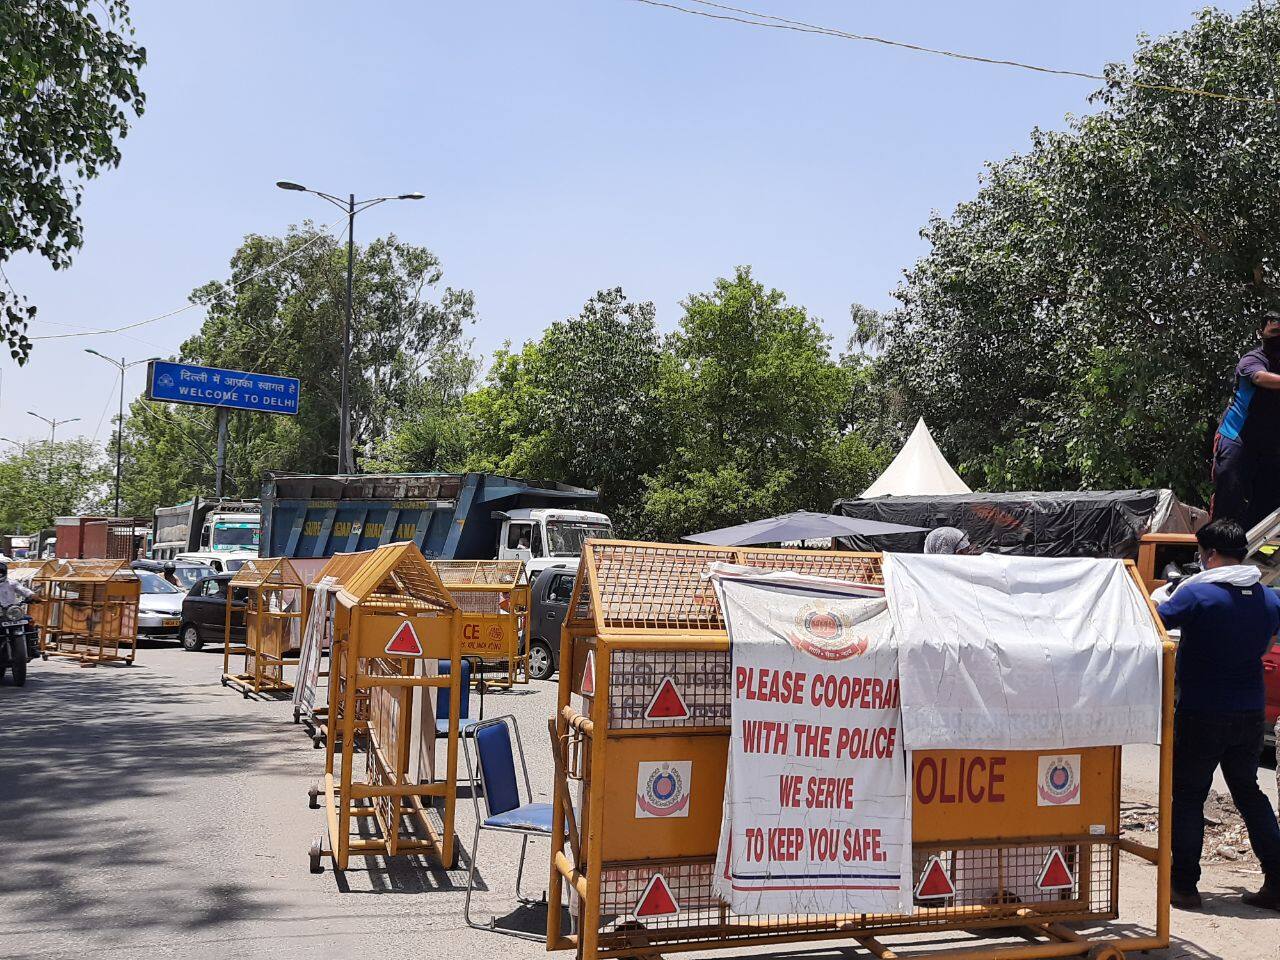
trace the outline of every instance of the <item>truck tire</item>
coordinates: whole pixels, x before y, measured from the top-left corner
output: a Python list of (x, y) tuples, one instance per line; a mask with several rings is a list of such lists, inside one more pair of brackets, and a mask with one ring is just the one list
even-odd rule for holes
[(194, 624), (184, 624), (180, 630), (180, 639), (183, 649), (190, 652), (198, 652), (203, 648), (204, 642), (200, 637), (198, 629)]
[(529, 651), (529, 675), (532, 680), (548, 680), (554, 672), (554, 659), (550, 645), (546, 641), (536, 638), (531, 641)]

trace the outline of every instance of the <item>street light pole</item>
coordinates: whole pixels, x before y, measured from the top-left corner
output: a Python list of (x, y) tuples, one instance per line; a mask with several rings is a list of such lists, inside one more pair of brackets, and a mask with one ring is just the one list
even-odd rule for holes
[(122, 358), (118, 360), (101, 353), (91, 348), (85, 348), (85, 352), (89, 353), (109, 362), (118, 369), (120, 377), (119, 406), (117, 425), (115, 480), (114, 486), (115, 516), (119, 519), (121, 512), (122, 437), (123, 433), (124, 381), (126, 369), (141, 363), (146, 363), (159, 358), (151, 358), (129, 362)]
[(357, 201), (354, 194), (349, 194), (345, 201), (323, 192), (311, 189), (290, 181), (277, 181), (277, 187), (286, 190), (312, 193), (336, 205), (346, 213), (348, 220), (347, 269), (342, 355), (340, 359), (340, 392), (338, 468), (339, 473), (354, 473), (355, 469), (351, 438), (350, 417), (349, 366), (351, 328), (353, 320), (354, 222), (356, 214), (389, 200), (420, 200), (425, 198), (423, 194), (417, 192)]
[(77, 421), (81, 418), (73, 418), (61, 419), (45, 417), (32, 411), (28, 411), (28, 414), (50, 425), (48, 466), (47, 471), (47, 483), (49, 490), (49, 506), (51, 517), (56, 519), (56, 505), (53, 501), (53, 480), (54, 446), (57, 426)]

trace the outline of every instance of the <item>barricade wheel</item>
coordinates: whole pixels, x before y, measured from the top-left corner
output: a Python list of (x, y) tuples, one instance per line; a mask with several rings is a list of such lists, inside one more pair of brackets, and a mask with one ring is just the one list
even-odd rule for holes
[(1112, 945), (1097, 945), (1091, 949), (1088, 955), (1089, 960), (1125, 960), (1123, 952), (1118, 948)]
[(220, 678), (220, 682), (223, 687), (226, 687), (228, 684), (227, 678), (224, 676)]
[(320, 789), (316, 786), (312, 786), (308, 791), (309, 803), (309, 809), (319, 809), (318, 799), (321, 793)]
[(300, 711), (295, 708), (293, 712), (293, 721), (295, 725), (300, 723)]
[(318, 838), (313, 843), (309, 852), (309, 869), (312, 874), (318, 874), (323, 873), (323, 868), (321, 864), (322, 848), (322, 840)]

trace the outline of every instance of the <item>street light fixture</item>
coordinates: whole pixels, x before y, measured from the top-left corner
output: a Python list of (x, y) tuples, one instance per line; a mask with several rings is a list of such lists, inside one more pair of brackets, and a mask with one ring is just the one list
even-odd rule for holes
[(135, 365), (159, 359), (155, 357), (127, 362), (123, 359), (117, 360), (102, 353), (92, 348), (84, 348), (86, 352), (107, 361), (118, 369), (120, 376), (119, 414), (117, 424), (115, 482), (115, 516), (120, 518), (121, 500), (122, 441), (123, 425), (124, 383), (124, 375), (126, 370)]
[(350, 332), (353, 311), (352, 298), (354, 255), (354, 222), (356, 214), (390, 200), (425, 200), (425, 195), (419, 192), (373, 198), (357, 201), (353, 193), (345, 200), (291, 181), (276, 181), (276, 187), (285, 190), (312, 193), (334, 204), (347, 213), (348, 229), (346, 299), (343, 332), (343, 346), (340, 361), (340, 380), (339, 473), (354, 473), (354, 460), (351, 449), (349, 385), (348, 369), (350, 348)]
[(80, 418), (68, 418), (64, 419), (48, 418), (32, 411), (26, 411), (32, 416), (50, 425), (49, 446), (49, 452), (46, 482), (48, 486), (50, 495), (49, 506), (51, 515), (56, 515), (55, 505), (52, 499), (54, 495), (53, 480), (54, 444), (57, 426), (69, 423), (78, 422)]

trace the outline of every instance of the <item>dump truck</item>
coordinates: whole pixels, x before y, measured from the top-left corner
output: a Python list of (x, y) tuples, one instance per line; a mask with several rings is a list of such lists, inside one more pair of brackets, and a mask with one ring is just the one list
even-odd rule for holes
[(263, 557), (289, 557), (300, 570), (335, 554), (372, 549), (391, 542), (413, 541), (429, 559), (518, 559), (524, 561), (531, 577), (551, 565), (575, 566), (585, 539), (612, 537), (611, 521), (605, 514), (581, 508), (597, 499), (597, 492), (556, 482), (532, 481), (484, 473), (440, 473), (325, 476), (273, 473), (264, 482), (261, 498), (263, 527), (260, 548)]
[(159, 560), (188, 559), (192, 557), (214, 559), (228, 557), (242, 560), (258, 556), (258, 543), (261, 523), (259, 502), (251, 500), (205, 499), (198, 496), (181, 504), (156, 508), (153, 520), (151, 558)]

